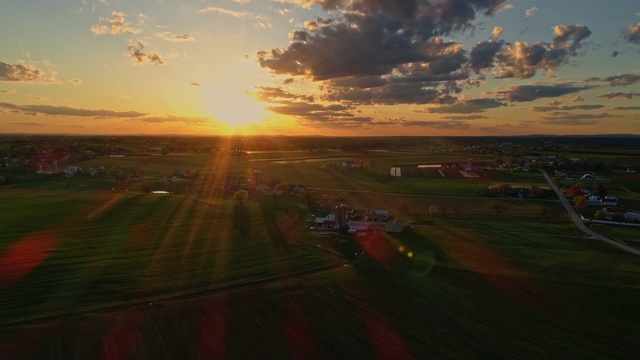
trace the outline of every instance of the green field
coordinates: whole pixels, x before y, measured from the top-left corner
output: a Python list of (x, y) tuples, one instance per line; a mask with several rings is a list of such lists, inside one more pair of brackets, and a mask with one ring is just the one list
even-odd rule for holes
[[(374, 231), (363, 237), (342, 233), (320, 236), (306, 225), (311, 212), (307, 198), (288, 196), (252, 196), (243, 204), (216, 190), (228, 175), (252, 174), (255, 162), (219, 155), (172, 156), (167, 157), (95, 159), (80, 166), (112, 166), (154, 177), (176, 169), (188, 168), (206, 173), (206, 181), (192, 184), (190, 195), (141, 194), (136, 189), (111, 191), (109, 186), (69, 188), (107, 180), (82, 177), (61, 178), (65, 186), (37, 178), (25, 186), (4, 186), (0, 196), (0, 354), (11, 359), (127, 358), (138, 359), (175, 358), (187, 359), (206, 358), (350, 358), (634, 358), (640, 356), (636, 341), (640, 310), (638, 306), (640, 266), (637, 257), (585, 237), (574, 227), (557, 201), (482, 197), (481, 190), (489, 184), (509, 183), (520, 186), (545, 183), (539, 174), (501, 173), (477, 179), (400, 179), (377, 181), (386, 166), (382, 155), (373, 169), (344, 170), (312, 162), (289, 164), (259, 163), (264, 176), (323, 190), (313, 191), (312, 200), (319, 206), (340, 199), (359, 209), (386, 209), (413, 228), (397, 235)], [(489, 207), (491, 201), (500, 201), (506, 210), (499, 217)], [(259, 155), (284, 158), (291, 153)], [(436, 215), (427, 211), (433, 204), (440, 210)]]

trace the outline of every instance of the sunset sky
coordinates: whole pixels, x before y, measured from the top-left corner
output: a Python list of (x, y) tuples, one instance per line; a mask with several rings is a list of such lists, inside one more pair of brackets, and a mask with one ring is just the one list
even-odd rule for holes
[(431, 135), (640, 134), (640, 2), (636, 0), (196, 0), (71, 0), (39, 1), (4, 1), (0, 17), (0, 133), (139, 134), (194, 134), (373, 135)]

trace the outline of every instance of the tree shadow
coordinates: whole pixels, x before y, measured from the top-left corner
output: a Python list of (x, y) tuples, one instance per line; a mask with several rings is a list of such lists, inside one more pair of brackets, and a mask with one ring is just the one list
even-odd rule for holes
[(251, 231), (251, 215), (247, 208), (245, 204), (239, 203), (240, 204), (235, 204), (233, 214), (233, 229), (237, 230), (242, 240), (249, 240)]

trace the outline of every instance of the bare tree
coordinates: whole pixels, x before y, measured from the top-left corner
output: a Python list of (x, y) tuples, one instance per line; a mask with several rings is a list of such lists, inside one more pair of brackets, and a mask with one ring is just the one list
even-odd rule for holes
[(411, 210), (411, 206), (405, 201), (406, 202), (402, 202), (399, 206), (400, 211), (404, 214), (407, 215), (410, 211)]
[(491, 201), (487, 206), (487, 208), (495, 212), (496, 216), (497, 219), (501, 219), (504, 214), (504, 213), (508, 211), (508, 206), (505, 204), (501, 202), (497, 201)]

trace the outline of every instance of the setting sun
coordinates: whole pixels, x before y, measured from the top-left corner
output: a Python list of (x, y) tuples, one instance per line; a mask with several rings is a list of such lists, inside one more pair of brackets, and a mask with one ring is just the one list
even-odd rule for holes
[(232, 127), (260, 123), (266, 118), (268, 114), (263, 105), (248, 94), (246, 90), (215, 87), (204, 91), (204, 97), (205, 107), (206, 111), (210, 113), (213, 118)]

